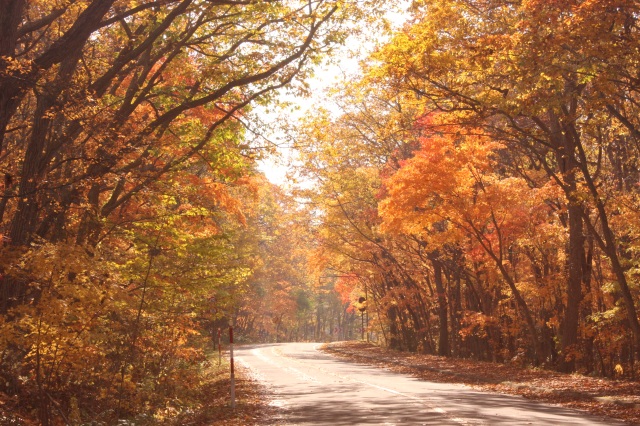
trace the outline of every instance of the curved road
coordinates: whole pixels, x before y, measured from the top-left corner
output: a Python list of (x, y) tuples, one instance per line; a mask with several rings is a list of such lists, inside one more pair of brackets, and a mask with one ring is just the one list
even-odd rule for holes
[(271, 424), (288, 425), (543, 425), (623, 425), (609, 419), (598, 418), (573, 410), (532, 402), (521, 397), (482, 392), (463, 385), (428, 382), (375, 367), (343, 361), (319, 351), (317, 343), (286, 343), (246, 346), (236, 348), (236, 361), (250, 370), (253, 377), (267, 386), (274, 393), (271, 404), (282, 408), (280, 418), (274, 419)]

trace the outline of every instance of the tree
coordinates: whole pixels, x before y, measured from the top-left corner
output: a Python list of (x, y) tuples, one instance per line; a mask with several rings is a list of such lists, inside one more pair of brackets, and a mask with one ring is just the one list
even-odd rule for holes
[[(425, 112), (438, 111), (444, 113), (442, 125), (480, 126), (485, 132), (521, 154), (520, 164), (504, 164), (516, 168), (512, 173), (527, 174), (541, 168), (564, 189), (568, 213), (569, 245), (567, 304), (562, 343), (564, 351), (569, 353), (577, 338), (579, 308), (582, 298), (582, 288), (589, 279), (590, 266), (586, 264), (584, 226), (611, 262), (634, 336), (638, 339), (638, 322), (634, 299), (621, 259), (626, 251), (619, 246), (620, 236), (609, 224), (616, 208), (607, 205), (613, 199), (602, 195), (615, 193), (615, 189), (607, 184), (610, 169), (601, 154), (622, 142), (629, 150), (628, 127), (610, 104), (634, 103), (617, 81), (627, 81), (631, 64), (626, 59), (636, 43), (635, 6), (628, 2), (570, 2), (559, 4), (458, 1), (454, 2), (429, 1), (416, 6), (414, 24), (396, 36), (376, 57), (383, 64), (378, 74), (388, 79), (384, 83), (416, 93), (424, 100)], [(620, 62), (609, 60), (603, 56), (614, 46), (624, 49)], [(623, 132), (603, 132), (612, 125), (616, 128), (627, 127)], [(612, 164), (622, 164), (615, 153)]]
[[(300, 2), (179, 0), (134, 2), (117, 0), (67, 1), (60, 2), (9, 0), (0, 13), (0, 164), (5, 183), (0, 202), (3, 241), (0, 307), (2, 392), (18, 395), (25, 408), (38, 408), (41, 424), (52, 424), (71, 410), (70, 400), (91, 408), (82, 413), (110, 413), (109, 423), (146, 411), (151, 415), (186, 388), (176, 385), (181, 373), (196, 377), (208, 334), (203, 331), (224, 315), (233, 316), (259, 260), (255, 242), (246, 236), (249, 192), (255, 191), (254, 151), (243, 125), (252, 104), (274, 102), (275, 91), (301, 81), (310, 73), (310, 66), (345, 38), (345, 19), (361, 15), (360, 5), (323, 1)], [(98, 387), (105, 392), (93, 398)]]
[[(131, 7), (119, 2), (95, 0), (86, 7), (54, 10), (37, 3), (9, 9), (14, 40), (3, 58), (1, 127), (2, 149), (7, 179), (2, 211), (8, 237), (15, 248), (27, 245), (37, 236), (53, 240), (75, 238), (79, 244), (97, 245), (104, 227), (102, 223), (112, 217), (135, 196), (176, 168), (187, 166), (196, 155), (205, 160), (216, 170), (225, 170), (242, 152), (238, 120), (244, 107), (257, 100), (265, 100), (268, 93), (304, 75), (306, 63), (333, 43), (331, 26), (338, 21), (337, 6), (323, 2), (310, 3), (303, 8), (278, 3), (174, 1), (159, 6), (154, 1)], [(1, 304), (3, 312), (25, 297), (26, 286), (15, 280), (5, 286)], [(233, 180), (233, 173), (224, 179)]]

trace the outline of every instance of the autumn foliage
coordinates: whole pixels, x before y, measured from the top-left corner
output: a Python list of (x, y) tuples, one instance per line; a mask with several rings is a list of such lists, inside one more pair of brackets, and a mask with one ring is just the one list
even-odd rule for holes
[[(205, 352), (218, 328), (253, 320), (242, 313), (251, 292), (258, 291), (257, 276), (265, 276), (278, 318), (260, 318), (270, 336), (290, 332), (299, 303), (304, 305), (305, 269), (275, 273), (264, 258), (278, 240), (262, 235), (282, 226), (277, 216), (286, 206), (260, 217), (264, 193), (272, 189), (256, 171), (255, 158), (263, 154), (246, 130), (252, 105), (273, 103), (273, 92), (305, 78), (312, 64), (343, 38), (342, 20), (359, 14), (357, 7), (324, 0), (306, 2), (174, 0), (152, 1), (102, 0), (83, 1), (7, 0), (0, 9), (0, 171), (3, 183), (0, 198), (1, 239), (0, 259), (0, 423), (36, 420), (41, 424), (113, 424), (126, 419), (156, 424), (189, 409), (202, 384), (206, 363)], [(280, 246), (281, 263), (292, 256), (291, 244)], [(298, 294), (289, 295), (290, 286), (302, 288)]]
[(189, 410), (203, 380), (211, 338), (231, 321), (241, 340), (266, 341), (368, 338), (392, 348), (448, 356), (536, 366), (602, 376), (637, 378), (640, 346), (640, 228), (640, 85), (638, 3), (630, 0), (419, 0), (411, 3), (406, 24), (397, 30), (364, 62), (364, 74), (335, 89), (332, 106), (319, 105), (291, 132), (306, 183), (292, 195), (266, 182), (256, 170), (256, 159), (266, 154), (259, 125), (253, 123), (252, 107), (272, 104), (283, 87), (300, 94), (312, 68), (363, 21), (365, 27), (382, 12), (379, 1), (95, 0), (88, 1), (6, 0), (0, 11), (0, 236), (0, 423), (16, 412), (42, 424), (116, 424), (120, 419), (157, 424)]
[(612, 377), (636, 377), (640, 344), (638, 265), (639, 162), (638, 63), (633, 59), (640, 40), (637, 3), (629, 1), (524, 1), (426, 0), (411, 3), (408, 22), (371, 56), (363, 77), (346, 82), (333, 96), (340, 113), (322, 113), (306, 123), (299, 136), (312, 148), (302, 147), (302, 158), (316, 166), (307, 175), (317, 179), (319, 192), (308, 196), (323, 208), (318, 233), (326, 264), (342, 273), (357, 276), (360, 292), (369, 292), (370, 331), (389, 347), (435, 354), (538, 366)]

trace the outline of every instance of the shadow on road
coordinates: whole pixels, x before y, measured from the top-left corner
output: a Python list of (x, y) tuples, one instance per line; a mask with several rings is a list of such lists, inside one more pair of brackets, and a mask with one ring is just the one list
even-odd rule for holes
[[(603, 420), (574, 410), (532, 402), (520, 397), (477, 391), (462, 385), (428, 382), (373, 367), (344, 360), (316, 351), (312, 344), (285, 345), (287, 344), (241, 345), (247, 357), (255, 356), (251, 361), (267, 379), (273, 392), (271, 405), (280, 412), (271, 424), (304, 425), (482, 425), (576, 425), (587, 426), (622, 424), (611, 420)], [(270, 349), (265, 351), (253, 349)]]
[[(434, 399), (434, 405), (429, 404), (429, 396), (423, 396), (427, 403), (414, 402), (409, 404), (401, 395), (391, 395), (384, 401), (376, 399), (373, 404), (361, 404), (339, 396), (356, 392), (360, 387), (357, 383), (329, 388), (321, 386), (309, 388), (309, 393), (278, 393), (277, 400), (298, 400), (298, 405), (294, 408), (281, 407), (282, 417), (286, 419), (288, 424), (323, 425), (378, 425), (391, 424), (414, 425), (448, 425), (471, 424), (500, 425), (536, 424), (551, 425), (584, 425), (584, 419), (575, 418), (575, 412), (564, 408), (532, 403), (522, 398), (514, 398), (476, 392), (460, 395), (450, 394), (448, 400), (451, 404), (456, 404), (457, 409), (434, 410), (433, 407), (444, 407), (439, 398)], [(331, 399), (322, 397), (331, 393)], [(526, 416), (522, 416), (519, 412), (527, 412)], [(535, 406), (534, 415), (530, 410)], [(308, 403), (300, 402), (308, 399)]]

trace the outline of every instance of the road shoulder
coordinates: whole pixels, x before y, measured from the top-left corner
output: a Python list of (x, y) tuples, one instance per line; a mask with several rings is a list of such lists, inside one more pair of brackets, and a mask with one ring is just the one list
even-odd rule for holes
[(343, 359), (375, 366), (406, 374), (410, 374), (424, 380), (446, 383), (462, 383), (482, 390), (511, 395), (519, 395), (529, 399), (582, 410), (598, 416), (604, 416), (622, 420), (631, 424), (640, 424), (640, 383), (636, 381), (613, 380), (583, 376), (575, 374), (564, 374), (541, 369), (523, 368), (518, 366), (403, 352), (389, 350), (362, 342), (336, 342), (324, 345), (320, 349), (325, 352)]

